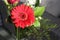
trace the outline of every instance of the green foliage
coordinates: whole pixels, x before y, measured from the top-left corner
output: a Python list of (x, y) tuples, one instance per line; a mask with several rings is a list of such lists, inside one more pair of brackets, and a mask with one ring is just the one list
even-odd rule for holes
[(51, 22), (52, 21), (47, 19), (44, 19), (40, 20), (41, 24), (41, 28), (44, 28), (42, 29), (47, 30), (51, 28), (55, 28), (57, 25), (56, 24)]
[[(18, 34), (19, 39), (26, 38), (28, 38), (32, 36), (37, 38), (38, 37), (40, 32), (37, 30), (38, 29), (33, 26), (23, 29), (19, 28), (18, 31), (19, 29)], [(17, 28), (16, 31), (17, 33)]]
[[(24, 29), (21, 29), (20, 27), (18, 32), (19, 32), (18, 35), (19, 35), (19, 39), (26, 38), (29, 40), (30, 37), (32, 40), (33, 38), (37, 40), (43, 40), (43, 39), (46, 39), (46, 40), (52, 40), (50, 39), (50, 34), (49, 33), (50, 33), (50, 30), (48, 29), (55, 28), (56, 27), (56, 24), (53, 23), (51, 23), (51, 21), (47, 19), (43, 19), (38, 21), (40, 21), (40, 26), (39, 27), (35, 27), (38, 26), (39, 23), (37, 20), (35, 26), (33, 25), (33, 26), (28, 27)], [(38, 19), (37, 19), (38, 20)]]
[(40, 27), (40, 23), (38, 19), (39, 18), (37, 18), (34, 23), (34, 25), (33, 23), (34, 27)]
[(42, 16), (45, 10), (45, 9), (44, 5), (43, 7), (36, 7), (34, 11), (36, 17), (37, 16)]

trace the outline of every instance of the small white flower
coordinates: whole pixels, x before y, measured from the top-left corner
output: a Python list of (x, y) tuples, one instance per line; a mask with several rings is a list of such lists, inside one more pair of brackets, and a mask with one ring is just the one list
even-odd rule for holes
[(41, 19), (43, 18), (39, 16), (39, 19)]
[(30, 5), (35, 5), (36, 1), (37, 0), (26, 0), (26, 3)]
[(35, 19), (38, 20), (38, 18)]
[(36, 0), (28, 0), (29, 4), (34, 5), (36, 2)]
[(41, 5), (42, 0), (39, 0), (39, 1)]

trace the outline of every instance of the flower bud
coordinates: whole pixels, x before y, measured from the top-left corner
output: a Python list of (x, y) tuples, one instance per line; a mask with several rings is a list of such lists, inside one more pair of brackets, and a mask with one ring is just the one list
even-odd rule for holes
[(19, 0), (8, 0), (6, 1), (10, 4), (14, 4), (19, 2)]

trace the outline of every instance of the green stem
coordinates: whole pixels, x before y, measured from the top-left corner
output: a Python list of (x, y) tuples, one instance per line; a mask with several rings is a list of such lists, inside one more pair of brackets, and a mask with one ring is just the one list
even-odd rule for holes
[(36, 2), (35, 7), (39, 6), (39, 0), (36, 0)]
[(17, 29), (17, 39), (15, 40), (19, 40), (18, 35), (18, 27)]

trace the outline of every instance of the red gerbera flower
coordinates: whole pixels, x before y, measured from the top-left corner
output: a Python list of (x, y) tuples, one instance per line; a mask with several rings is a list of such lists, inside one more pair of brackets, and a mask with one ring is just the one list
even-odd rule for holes
[(9, 4), (14, 4), (20, 1), (18, 0), (7, 0)]
[(13, 21), (13, 23), (14, 23), (16, 27), (24, 28), (30, 26), (34, 23), (35, 19), (34, 13), (33, 9), (29, 6), (27, 6), (23, 4), (18, 6), (17, 6), (11, 10), (11, 17)]

